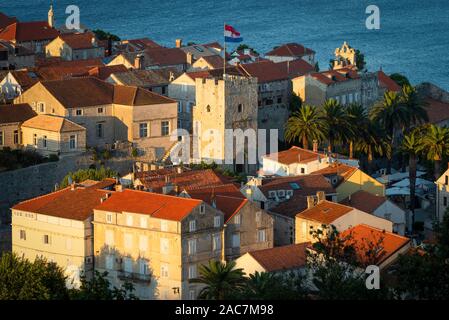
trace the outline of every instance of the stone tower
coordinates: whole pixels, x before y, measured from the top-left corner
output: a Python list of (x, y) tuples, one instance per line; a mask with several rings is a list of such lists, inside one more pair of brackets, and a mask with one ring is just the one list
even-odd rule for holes
[[(244, 132), (249, 129), (254, 132), (257, 138), (258, 121), (257, 116), (258, 109), (257, 102), (257, 79), (238, 76), (225, 75), (223, 81), (223, 77), (215, 78), (196, 78), (196, 105), (193, 109), (193, 121), (194, 131), (198, 132), (198, 148), (197, 157), (193, 156), (196, 161), (206, 160), (213, 161), (217, 163), (223, 163), (225, 168), (241, 172), (254, 172), (257, 168), (257, 164), (248, 163), (248, 156), (251, 148), (257, 148), (257, 145), (251, 144), (245, 138), (244, 150), (244, 163), (238, 163), (236, 145), (239, 143), (233, 138), (232, 147), (226, 142), (226, 129), (233, 129), (236, 133), (236, 129), (240, 129)], [(226, 157), (233, 156), (234, 164), (224, 164)]]
[(345, 41), (342, 46), (341, 48), (336, 48), (335, 53), (335, 57), (333, 69), (339, 69), (345, 67), (352, 66), (356, 66), (356, 50), (348, 45), (349, 44)]
[(53, 6), (51, 3), (50, 8), (48, 12), (48, 25), (53, 28), (54, 26), (54, 15)]

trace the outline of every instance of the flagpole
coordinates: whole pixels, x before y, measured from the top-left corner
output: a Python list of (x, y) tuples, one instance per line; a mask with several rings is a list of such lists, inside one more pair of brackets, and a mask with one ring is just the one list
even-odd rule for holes
[(224, 35), (225, 34), (226, 28), (226, 23), (224, 22), (223, 36), (224, 36), (224, 56), (223, 73), (223, 80), (225, 80), (224, 77), (225, 79), (226, 69), (226, 39)]

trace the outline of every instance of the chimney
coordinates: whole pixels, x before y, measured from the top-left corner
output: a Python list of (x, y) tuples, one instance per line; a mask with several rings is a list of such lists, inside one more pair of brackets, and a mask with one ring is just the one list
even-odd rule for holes
[(135, 63), (134, 64), (136, 69), (141, 70), (145, 69), (144, 68), (144, 55), (142, 54), (138, 54), (135, 59)]
[(176, 39), (176, 43), (175, 41), (176, 44), (176, 48), (181, 48), (182, 46), (182, 39)]
[(318, 142), (317, 140), (313, 140), (313, 152), (317, 153), (318, 151)]
[(325, 195), (324, 191), (319, 191), (315, 194), (317, 195), (317, 199), (318, 203), (320, 203), (324, 201), (325, 199)]
[(351, 205), (351, 193), (348, 197), (348, 200)]
[(192, 65), (194, 61), (193, 60), (193, 54), (189, 52), (188, 51), (186, 56), (187, 58), (187, 63), (188, 65)]
[(309, 209), (314, 207), (315, 205), (315, 201), (314, 196), (307, 196), (307, 208)]
[(77, 183), (73, 182), (71, 184), (71, 190), (74, 191), (76, 186), (76, 184)]

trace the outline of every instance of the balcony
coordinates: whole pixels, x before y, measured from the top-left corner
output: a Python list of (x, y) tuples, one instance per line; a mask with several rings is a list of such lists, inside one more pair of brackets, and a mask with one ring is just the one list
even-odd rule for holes
[(120, 280), (125, 281), (142, 282), (146, 283), (150, 283), (151, 281), (152, 275), (150, 274), (143, 274), (130, 272), (122, 271), (124, 270), (120, 270), (117, 272), (117, 276)]

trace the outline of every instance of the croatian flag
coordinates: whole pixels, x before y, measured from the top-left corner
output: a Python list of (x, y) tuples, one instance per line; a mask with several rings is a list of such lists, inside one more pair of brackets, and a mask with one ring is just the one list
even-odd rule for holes
[(240, 35), (240, 33), (236, 31), (233, 27), (229, 25), (225, 25), (224, 34), (225, 38), (225, 42), (234, 42), (234, 43), (243, 41), (243, 39)]

